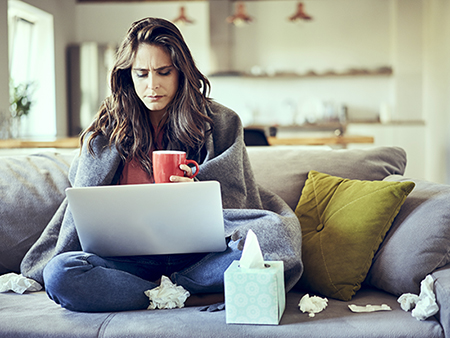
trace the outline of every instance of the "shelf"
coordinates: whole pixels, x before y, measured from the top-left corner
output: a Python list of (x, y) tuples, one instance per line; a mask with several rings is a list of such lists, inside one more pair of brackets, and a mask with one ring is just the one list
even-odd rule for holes
[(213, 73), (208, 76), (217, 78), (222, 77), (229, 77), (252, 78), (274, 78), (278, 79), (289, 78), (328, 78), (351, 77), (374, 76), (390, 76), (394, 73), (391, 67), (382, 67), (376, 70), (358, 69), (353, 69), (343, 72), (339, 72), (329, 71), (321, 73), (313, 72), (313, 71), (305, 73), (287, 72), (280, 72), (272, 74), (263, 73), (259, 74), (253, 74), (248, 72), (232, 71), (228, 71)]
[(371, 125), (388, 126), (410, 126), (408, 125), (415, 126), (423, 126), (426, 124), (424, 120), (394, 120), (387, 122), (381, 123), (380, 121), (372, 120), (351, 120), (346, 124), (360, 124), (358, 125), (365, 124)]
[(423, 126), (426, 124), (424, 120), (393, 120), (389, 122), (383, 123), (377, 120), (352, 120), (347, 121), (346, 123), (332, 122), (322, 122), (311, 124), (306, 124), (298, 125), (300, 124), (268, 126), (270, 125), (252, 125), (246, 126), (246, 128), (253, 129), (266, 129), (272, 127), (276, 128), (279, 131), (300, 131), (304, 132), (315, 131), (324, 131), (345, 130), (348, 126), (353, 125), (361, 125), (365, 124), (373, 126)]

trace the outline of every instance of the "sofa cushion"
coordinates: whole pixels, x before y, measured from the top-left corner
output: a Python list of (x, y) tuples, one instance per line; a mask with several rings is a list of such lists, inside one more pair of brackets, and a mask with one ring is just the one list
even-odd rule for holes
[(325, 338), (374, 337), (381, 338), (410, 337), (433, 338), (445, 337), (438, 319), (432, 317), (425, 321), (419, 321), (412, 317), (411, 313), (403, 311), (397, 303), (396, 297), (376, 289), (368, 288), (360, 291), (352, 300), (357, 304), (388, 304), (393, 310), (361, 314), (349, 312), (348, 303), (330, 299), (326, 309), (312, 318), (299, 310), (298, 304), (304, 293), (297, 291), (290, 291), (286, 296), (286, 309), (279, 325), (227, 325), (225, 311), (211, 312), (199, 311), (200, 307), (187, 307), (168, 310), (151, 310), (93, 313), (73, 312), (64, 309), (49, 299), (45, 292), (29, 293), (21, 295), (10, 293), (0, 294), (0, 337), (89, 338), (101, 337), (106, 338), (119, 337), (136, 338), (151, 337), (184, 338), (188, 337), (203, 338), (250, 338)]
[(299, 285), (312, 291), (328, 297), (348, 301), (360, 288), (370, 267), (374, 255), (406, 198), (414, 187), (414, 182), (396, 182), (351, 180), (311, 171), (306, 182), (298, 205), (295, 212), (299, 219), (302, 231), (302, 257), (304, 265), (304, 272)]
[(56, 154), (51, 152), (47, 152), (39, 154), (26, 156), (14, 156), (0, 157), (0, 275), (11, 271), (20, 272), (20, 263), (24, 255), (39, 236), (58, 208), (65, 195), (64, 191), (69, 185), (67, 176), (70, 163), (73, 156)]
[(366, 282), (371, 285), (397, 295), (408, 293), (418, 294), (420, 290), (420, 282), (429, 274), (438, 268), (450, 263), (450, 185), (439, 184), (417, 179), (412, 179), (396, 175), (387, 177), (385, 181), (394, 182), (414, 181), (416, 186), (413, 192), (409, 195), (394, 222), (383, 243), (374, 258), (373, 264), (368, 274)]
[(403, 175), (406, 165), (406, 154), (403, 149), (396, 147), (376, 147), (368, 149), (336, 149), (308, 146), (271, 146), (267, 147), (247, 147), (248, 153), (257, 182), (278, 195), (285, 200), (290, 207), (294, 210), (298, 202), (309, 171), (314, 170), (324, 173), (349, 179), (368, 180), (381, 180), (387, 176), (393, 174)]

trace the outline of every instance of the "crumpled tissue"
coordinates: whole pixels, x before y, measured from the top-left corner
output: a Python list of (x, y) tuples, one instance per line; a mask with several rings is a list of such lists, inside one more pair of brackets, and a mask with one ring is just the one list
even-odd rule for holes
[(419, 296), (411, 293), (405, 293), (400, 296), (397, 301), (399, 302), (401, 307), (405, 312), (410, 311), (414, 309), (416, 305), (419, 300)]
[(308, 312), (309, 316), (310, 317), (314, 317), (316, 313), (318, 313), (322, 311), (327, 307), (328, 303), (328, 299), (315, 296), (310, 297), (308, 293), (301, 298), (301, 299), (298, 305), (301, 311), (305, 313), (306, 312)]
[(419, 320), (424, 320), (433, 315), (437, 313), (439, 309), (434, 292), (434, 280), (432, 276), (428, 275), (425, 279), (421, 281), (421, 285), (420, 292), (419, 296), (409, 293), (404, 294), (399, 297), (397, 301), (400, 303), (402, 309), (406, 311), (412, 310), (412, 316)]
[(386, 304), (378, 305), (374, 305), (368, 304), (364, 306), (359, 306), (352, 304), (347, 306), (349, 307), (349, 309), (353, 312), (359, 313), (366, 312), (384, 311), (388, 311), (392, 310), (391, 307)]
[(247, 233), (244, 246), (239, 264), (240, 268), (251, 269), (263, 269), (265, 266), (264, 260), (256, 234), (250, 229)]
[(174, 285), (169, 278), (163, 275), (161, 278), (161, 284), (153, 289), (145, 291), (145, 295), (149, 298), (150, 302), (148, 309), (164, 309), (183, 308), (186, 300), (191, 294), (181, 286)]
[(32, 279), (27, 278), (21, 275), (14, 273), (8, 273), (0, 276), (0, 292), (5, 292), (12, 291), (16, 293), (22, 294), (27, 291), (32, 292), (40, 291), (43, 288), (40, 284)]

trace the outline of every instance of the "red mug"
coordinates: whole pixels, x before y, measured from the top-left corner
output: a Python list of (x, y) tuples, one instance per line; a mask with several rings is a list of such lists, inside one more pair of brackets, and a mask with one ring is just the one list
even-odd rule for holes
[(199, 166), (197, 162), (193, 160), (186, 160), (186, 153), (182, 151), (159, 150), (157, 151), (153, 151), (152, 155), (153, 167), (153, 174), (155, 183), (169, 183), (172, 175), (180, 176), (184, 176), (184, 171), (178, 167), (182, 164), (194, 164), (196, 168), (195, 173), (190, 178), (194, 177), (198, 174), (199, 170)]

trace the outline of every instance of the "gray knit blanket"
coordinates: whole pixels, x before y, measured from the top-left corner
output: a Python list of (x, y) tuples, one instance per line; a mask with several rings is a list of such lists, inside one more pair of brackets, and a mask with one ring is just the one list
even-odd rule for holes
[[(248, 230), (252, 229), (257, 236), (265, 261), (276, 260), (284, 262), (286, 291), (290, 290), (300, 278), (303, 271), (301, 259), (301, 232), (298, 220), (291, 208), (279, 197), (257, 185), (250, 164), (243, 139), (243, 129), (239, 118), (236, 113), (217, 103), (211, 102), (208, 114), (214, 121), (214, 129), (206, 143), (206, 157), (201, 164), (197, 180), (215, 180), (220, 182), (224, 212), (225, 235), (235, 241), (240, 241), (238, 247), (242, 248)], [(43, 269), (53, 257), (64, 252), (81, 250), (72, 215), (66, 197), (40, 237), (27, 253), (21, 264), (21, 272), (24, 276), (34, 279), (43, 285)], [(82, 148), (81, 154), (74, 159), (69, 171), (69, 181), (73, 187), (98, 186), (111, 184), (122, 161), (114, 145), (110, 147), (105, 137), (95, 137), (93, 145), (95, 157), (89, 153), (85, 144)]]

